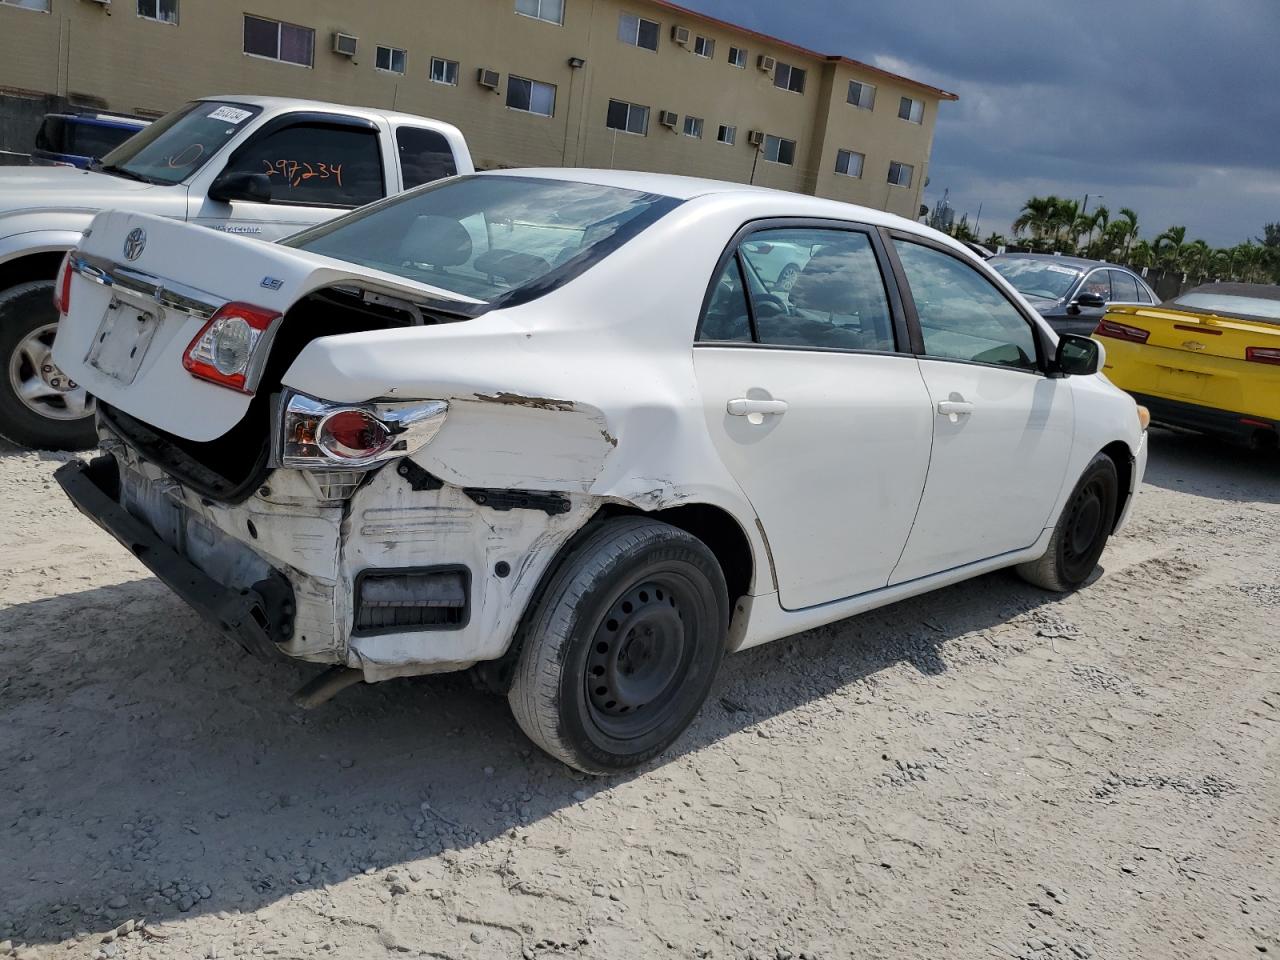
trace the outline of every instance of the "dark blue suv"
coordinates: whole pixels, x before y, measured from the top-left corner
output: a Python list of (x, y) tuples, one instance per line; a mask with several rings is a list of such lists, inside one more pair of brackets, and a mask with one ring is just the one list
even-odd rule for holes
[(66, 113), (46, 115), (38, 132), (31, 162), (35, 165), (59, 165), (86, 168), (148, 125), (150, 121), (132, 117), (109, 114), (82, 114)]

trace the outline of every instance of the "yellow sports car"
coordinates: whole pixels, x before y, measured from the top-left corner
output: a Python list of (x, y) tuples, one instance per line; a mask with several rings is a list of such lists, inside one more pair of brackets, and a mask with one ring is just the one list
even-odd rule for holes
[(1280, 285), (1217, 283), (1198, 287), (1156, 306), (1120, 306), (1109, 308), (1093, 334), (1106, 348), (1105, 375), (1149, 409), (1153, 422), (1234, 437), (1259, 446), (1276, 447), (1280, 429)]

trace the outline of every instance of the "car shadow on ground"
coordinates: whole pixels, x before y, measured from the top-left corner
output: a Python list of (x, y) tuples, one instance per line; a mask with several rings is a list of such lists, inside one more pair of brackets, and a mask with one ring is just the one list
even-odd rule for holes
[(1153, 427), (1148, 435), (1149, 458), (1145, 482), (1166, 490), (1232, 502), (1280, 503), (1280, 455), (1274, 450), (1258, 450), (1209, 436)]
[[(623, 780), (585, 778), (541, 754), (519, 732), (503, 699), (477, 692), (463, 675), (359, 685), (313, 713), (294, 709), (287, 695), (318, 668), (308, 665), (260, 663), (217, 637), (153, 578), (0, 608), (0, 862), (0, 939), (52, 944), (77, 931), (99, 934), (130, 918), (162, 923), (201, 913), (252, 910), (346, 878), (469, 847), (543, 819)], [(659, 776), (663, 765), (861, 681), (873, 692), (876, 674), (904, 663), (946, 682), (948, 648), (957, 639), (1024, 615), (1053, 618), (1035, 609), (1055, 598), (999, 573), (727, 658), (712, 694), (694, 726), (668, 755), (629, 777)]]

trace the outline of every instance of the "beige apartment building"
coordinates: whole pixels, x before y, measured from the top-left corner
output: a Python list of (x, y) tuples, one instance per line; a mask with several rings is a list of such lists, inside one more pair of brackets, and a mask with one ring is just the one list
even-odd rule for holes
[(242, 92), (294, 96), (389, 108), (445, 119), (464, 130), (479, 168), (552, 165), (639, 169), (743, 181), (869, 205), (914, 217), (920, 208), (939, 105), (956, 95), (838, 55), (819, 53), (657, 0), (241, 0), (0, 0), (0, 117), (0, 148), (15, 149), (37, 106), (69, 104), (157, 116), (196, 96)]

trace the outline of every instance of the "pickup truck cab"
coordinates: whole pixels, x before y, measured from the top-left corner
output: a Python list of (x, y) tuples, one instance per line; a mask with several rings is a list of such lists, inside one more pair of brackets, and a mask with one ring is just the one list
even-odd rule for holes
[(51, 350), (59, 316), (53, 302), (55, 276), (64, 254), (76, 245), (95, 214), (109, 208), (182, 220), (224, 232), (274, 241), (356, 207), (441, 178), (474, 171), (466, 140), (453, 125), (407, 114), (296, 99), (237, 95), (205, 98), (187, 104), (153, 123), (88, 170), (53, 167), (11, 168), (0, 175), (0, 360), (7, 375), (0, 373), (0, 435), (23, 446), (80, 450), (95, 443), (90, 397), (52, 363)]

